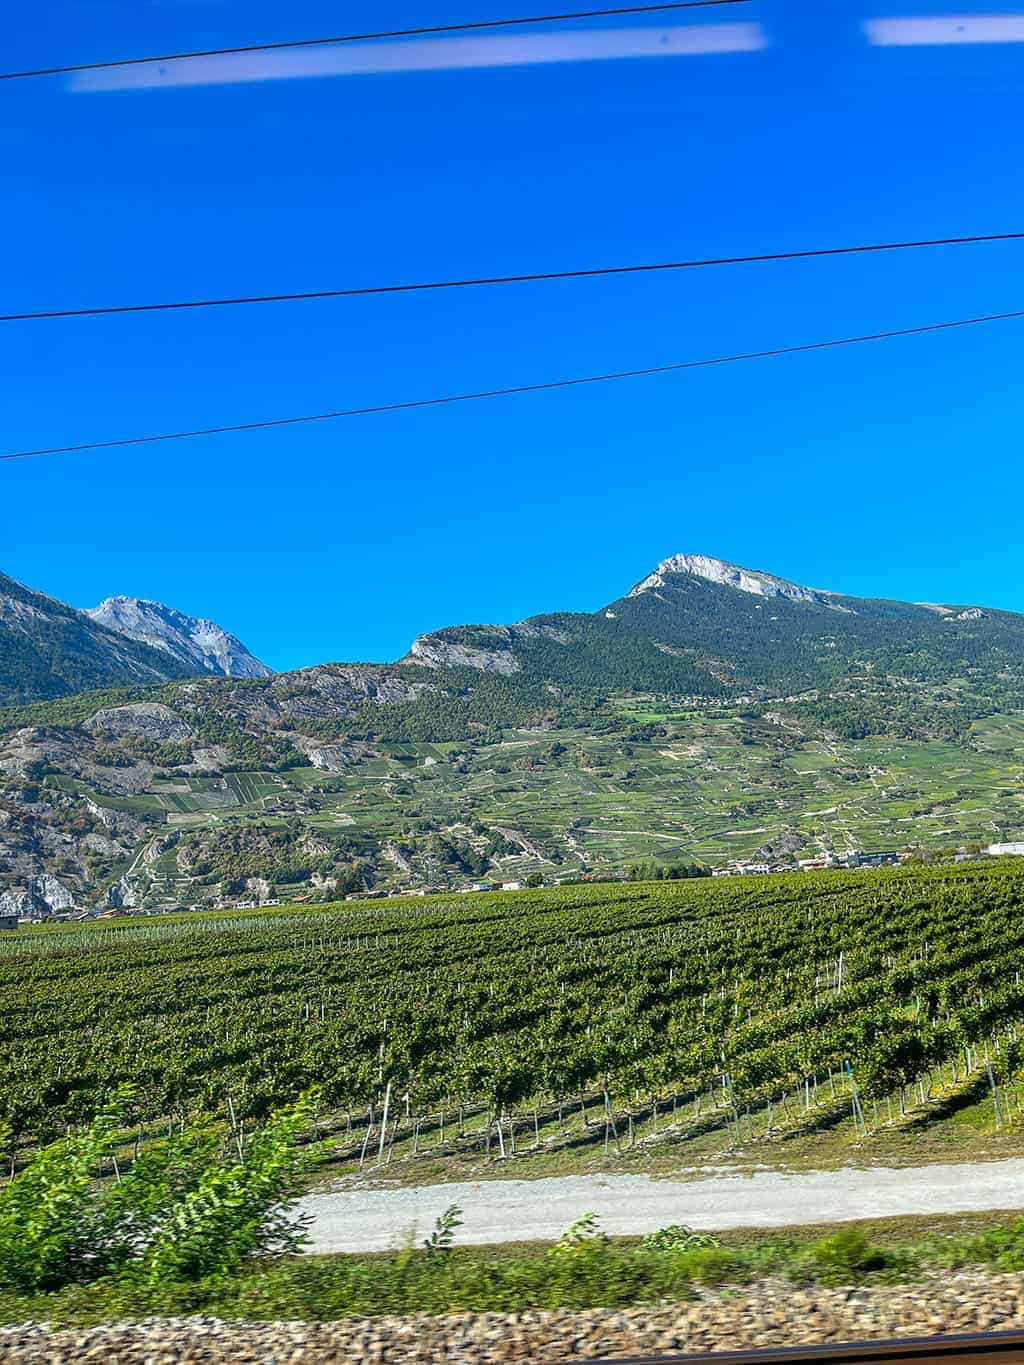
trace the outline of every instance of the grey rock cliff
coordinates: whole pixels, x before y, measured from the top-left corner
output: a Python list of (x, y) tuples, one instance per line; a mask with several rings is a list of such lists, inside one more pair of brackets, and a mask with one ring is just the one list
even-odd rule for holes
[(731, 587), (743, 592), (767, 598), (782, 598), (832, 607), (836, 606), (833, 593), (808, 588), (772, 574), (744, 568), (714, 557), (696, 554), (676, 554), (662, 561), (653, 572), (634, 587), (629, 595), (634, 596), (664, 587), (666, 576), (676, 574), (687, 574), (723, 586)]
[(160, 603), (129, 597), (114, 597), (85, 613), (94, 621), (122, 635), (169, 654), (180, 662), (194, 667), (196, 671), (241, 678), (257, 678), (270, 676), (272, 671), (252, 654), (238, 639), (209, 620), (190, 617)]

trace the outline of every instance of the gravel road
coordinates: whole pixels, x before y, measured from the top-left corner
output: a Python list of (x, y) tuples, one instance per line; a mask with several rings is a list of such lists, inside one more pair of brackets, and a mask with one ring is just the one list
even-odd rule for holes
[(767, 1171), (750, 1174), (721, 1173), (710, 1178), (675, 1181), (640, 1175), (589, 1175), (554, 1178), (443, 1184), (410, 1188), (353, 1190), (311, 1195), (302, 1201), (301, 1212), (312, 1215), (312, 1252), (374, 1251), (400, 1247), (411, 1234), (422, 1240), (446, 1206), (458, 1204), (465, 1220), (456, 1237), (461, 1245), (554, 1239), (583, 1214), (597, 1212), (604, 1231), (616, 1235), (643, 1234), (676, 1222), (716, 1230), (738, 1227), (777, 1227), (903, 1215), (1014, 1209), (1024, 1207), (1024, 1158), (997, 1162), (896, 1169), (844, 1169), (795, 1175)]

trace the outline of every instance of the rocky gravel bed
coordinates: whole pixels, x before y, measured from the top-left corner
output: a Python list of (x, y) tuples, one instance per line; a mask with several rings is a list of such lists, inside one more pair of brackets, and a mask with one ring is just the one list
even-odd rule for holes
[(52, 1331), (35, 1324), (0, 1327), (0, 1360), (6, 1365), (56, 1365), (63, 1362), (102, 1361), (106, 1365), (227, 1365), (336, 1365), (367, 1361), (379, 1365), (506, 1365), (510, 1363), (579, 1361), (653, 1353), (696, 1352), (1024, 1328), (1024, 1275), (953, 1274), (921, 1284), (838, 1290), (769, 1283), (706, 1294), (694, 1301), (628, 1309), (569, 1310), (352, 1319), (329, 1323), (280, 1322), (230, 1323), (208, 1318), (156, 1319), (131, 1324)]

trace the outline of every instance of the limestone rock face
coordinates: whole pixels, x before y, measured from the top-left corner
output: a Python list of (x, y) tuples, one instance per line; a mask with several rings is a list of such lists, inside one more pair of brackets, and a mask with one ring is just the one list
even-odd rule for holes
[(44, 908), (38, 898), (28, 891), (20, 889), (10, 889), (0, 893), (0, 916), (11, 915), (17, 915), (21, 917), (29, 917), (44, 912)]
[(70, 889), (54, 876), (46, 874), (37, 878), (32, 885), (32, 891), (48, 906), (49, 910), (55, 913), (73, 907), (74, 903), (74, 897)]
[(35, 878), (24, 888), (12, 888), (0, 893), (0, 914), (17, 914), (23, 917), (45, 917), (74, 907), (74, 897), (70, 889), (55, 877), (48, 874)]
[(179, 741), (189, 738), (193, 732), (175, 711), (161, 703), (133, 703), (124, 706), (100, 710), (84, 722), (82, 728), (94, 734), (116, 737), (138, 735), (158, 742)]
[(351, 751), (346, 746), (338, 745), (328, 745), (308, 750), (307, 756), (312, 766), (333, 773), (339, 773), (344, 771), (352, 765)]
[(183, 664), (193, 667), (195, 672), (242, 678), (269, 677), (273, 671), (255, 657), (238, 639), (207, 619), (190, 617), (161, 603), (130, 597), (114, 597), (85, 613), (94, 621), (122, 635), (168, 654)]
[(676, 554), (662, 561), (653, 572), (634, 587), (629, 595), (634, 596), (664, 587), (667, 575), (685, 574), (701, 578), (710, 582), (766, 598), (782, 598), (828, 606), (835, 606), (832, 593), (811, 589), (771, 574), (755, 570), (749, 570), (717, 558), (696, 554)]
[(108, 908), (127, 909), (133, 908), (139, 903), (135, 888), (127, 875), (121, 877), (119, 881), (108, 889), (105, 896), (105, 904)]
[(510, 675), (519, 671), (522, 665), (510, 649), (486, 648), (446, 638), (440, 633), (419, 637), (413, 642), (410, 652), (410, 661), (432, 668), (453, 667), (466, 667), (485, 672)]
[(480, 672), (509, 676), (522, 670), (523, 665), (518, 650), (529, 642), (543, 638), (565, 645), (571, 637), (569, 633), (542, 619), (520, 621), (512, 626), (486, 625), (450, 628), (422, 635), (414, 641), (404, 662), (436, 669), (455, 667), (471, 668)]
[(368, 703), (383, 705), (415, 701), (425, 694), (436, 690), (432, 684), (407, 678), (394, 667), (358, 664), (328, 664), (306, 669), (294, 674), (278, 675), (269, 689), (270, 699), (283, 715), (300, 730), (304, 723), (317, 722), (356, 714)]

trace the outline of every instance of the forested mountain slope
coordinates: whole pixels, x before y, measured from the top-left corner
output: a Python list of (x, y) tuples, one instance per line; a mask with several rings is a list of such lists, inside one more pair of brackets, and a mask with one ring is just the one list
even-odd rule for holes
[(408, 658), (435, 666), (455, 663), (502, 674), (539, 676), (574, 689), (617, 689), (718, 698), (785, 696), (839, 688), (864, 700), (883, 692), (890, 683), (903, 690), (947, 688), (949, 704), (1024, 704), (1024, 615), (970, 606), (939, 606), (863, 599), (811, 590), (778, 578), (698, 556), (673, 556), (625, 596), (593, 614), (539, 616), (510, 627), (456, 627), (419, 638)]

